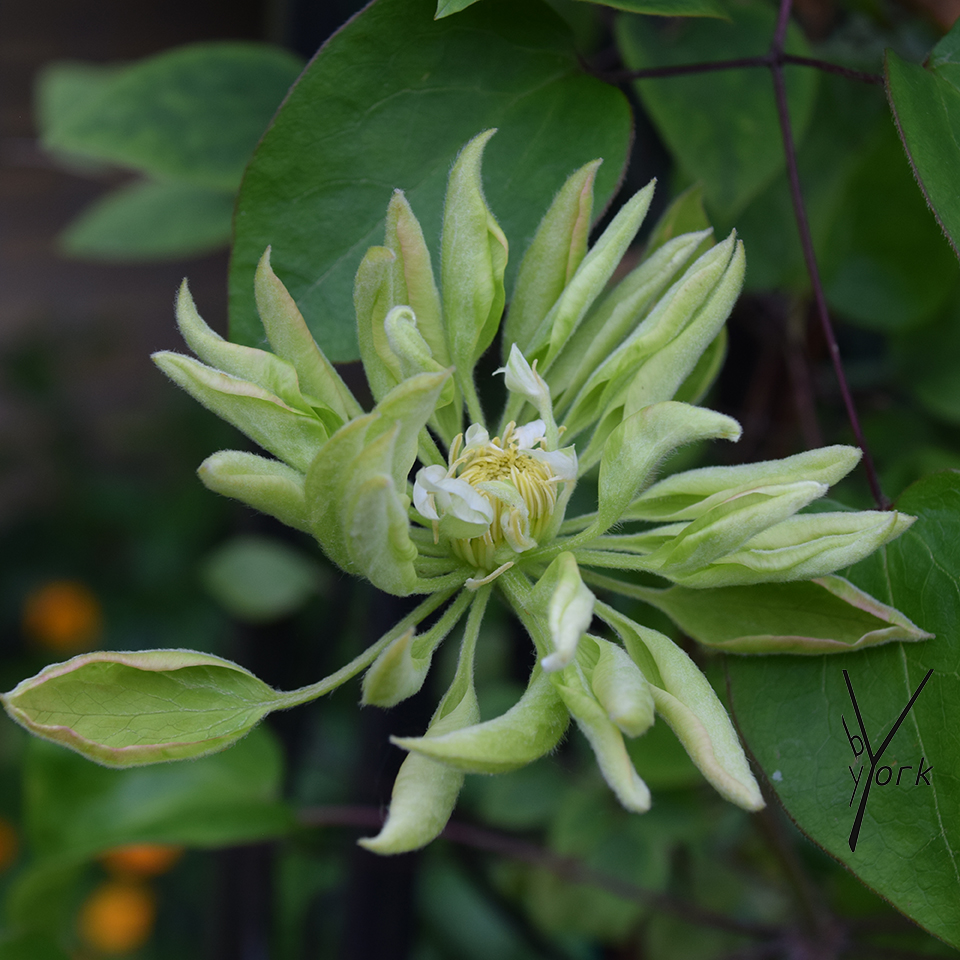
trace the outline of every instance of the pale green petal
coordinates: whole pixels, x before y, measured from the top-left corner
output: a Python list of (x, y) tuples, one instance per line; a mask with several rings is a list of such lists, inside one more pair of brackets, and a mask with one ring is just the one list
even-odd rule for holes
[(208, 457), (198, 469), (198, 475), (207, 488), (219, 494), (239, 500), (262, 512), (275, 517), (285, 524), (305, 532), (310, 532), (310, 521), (305, 499), (305, 475), (280, 461), (267, 459), (247, 452), (225, 450)]
[(604, 446), (600, 467), (598, 509), (595, 533), (603, 532), (619, 520), (658, 464), (666, 455), (679, 447), (695, 441), (713, 438), (737, 440), (741, 432), (739, 424), (731, 418), (710, 410), (666, 400), (648, 407), (629, 417), (614, 430)]
[(829, 486), (835, 484), (852, 470), (861, 459), (861, 451), (856, 447), (836, 445), (804, 452), (787, 458), (726, 467), (707, 467), (674, 474), (655, 484), (639, 496), (624, 513), (624, 519), (667, 521), (695, 519), (722, 501), (757, 488), (803, 481), (815, 481)]
[(620, 636), (630, 654), (651, 684), (657, 710), (678, 736), (691, 758), (707, 779), (725, 798), (747, 810), (759, 810), (765, 805), (733, 725), (709, 682), (688, 656), (663, 634), (639, 625), (605, 604), (598, 603), (597, 612)]
[(295, 367), (302, 392), (319, 399), (335, 411), (344, 422), (363, 413), (360, 405), (315, 341), (292, 297), (271, 268), (269, 246), (257, 266), (254, 285), (257, 308), (269, 342), (276, 355)]
[(288, 406), (280, 398), (255, 384), (211, 368), (189, 357), (170, 352), (158, 352), (151, 357), (160, 369), (204, 406), (239, 429), (263, 448), (302, 472), (306, 472), (317, 453), (328, 439), (327, 430), (318, 418)]
[(594, 160), (580, 168), (570, 176), (556, 196), (540, 224), (532, 242), (520, 264), (516, 284), (504, 324), (503, 341), (504, 354), (515, 342), (524, 353), (530, 348), (531, 339), (574, 275), (586, 253), (593, 206), (593, 190), (596, 173), (603, 160)]

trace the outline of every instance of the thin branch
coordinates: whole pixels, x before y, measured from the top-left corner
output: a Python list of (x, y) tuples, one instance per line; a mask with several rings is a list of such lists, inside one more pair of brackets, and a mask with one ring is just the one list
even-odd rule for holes
[(857, 81), (882, 86), (884, 82), (883, 74), (877, 74), (856, 70), (815, 58), (804, 57), (783, 53), (781, 63), (809, 67)]
[(848, 79), (876, 85), (883, 85), (883, 75), (856, 70), (816, 58), (803, 57), (787, 53), (781, 50), (758, 56), (657, 67), (609, 71), (597, 70), (584, 63), (585, 69), (609, 83), (620, 83), (631, 80), (660, 78), (736, 69), (767, 68), (786, 64), (807, 67), (842, 76)]
[(792, 0), (781, 0), (776, 30), (769, 53), (776, 105), (781, 131), (791, 197), (801, 245), (814, 296), (816, 307), (850, 425), (857, 443), (863, 453), (863, 462), (871, 492), (878, 508), (885, 509), (890, 506), (881, 490), (875, 467), (864, 437), (842, 363), (839, 348), (827, 306), (802, 193), (783, 70), (784, 44), (792, 6)]
[[(595, 869), (576, 859), (558, 855), (533, 843), (502, 833), (452, 820), (439, 836), (451, 842), (526, 863), (546, 870), (567, 881), (596, 887), (630, 902), (642, 902), (661, 911), (675, 915), (688, 922), (759, 939), (774, 939), (782, 933), (779, 927), (739, 921), (659, 892), (647, 890), (633, 883)], [(376, 829), (380, 827), (384, 818), (383, 811), (375, 807), (330, 805), (299, 810), (298, 819), (304, 826), (344, 826)]]
[(602, 72), (595, 72), (595, 75), (610, 83), (620, 83), (630, 80), (660, 78), (691, 74), (749, 68), (768, 67), (770, 63), (768, 55), (667, 66)]
[(759, 830), (765, 839), (769, 848), (777, 860), (785, 877), (795, 894), (797, 903), (804, 915), (810, 930), (820, 942), (826, 943), (836, 938), (837, 926), (832, 916), (823, 903), (818, 891), (808, 876), (794, 850), (784, 835), (773, 809), (769, 804), (755, 815)]
[[(873, 498), (879, 509), (886, 509), (889, 505), (881, 490), (875, 467), (864, 437), (841, 360), (839, 348), (827, 306), (801, 190), (799, 174), (782, 65), (774, 64), (771, 68), (777, 109), (781, 130), (792, 202), (802, 249), (813, 292), (816, 307), (850, 425), (857, 443), (863, 453), (863, 463)], [(790, 0), (784, 0), (784, 5), (789, 6)]]

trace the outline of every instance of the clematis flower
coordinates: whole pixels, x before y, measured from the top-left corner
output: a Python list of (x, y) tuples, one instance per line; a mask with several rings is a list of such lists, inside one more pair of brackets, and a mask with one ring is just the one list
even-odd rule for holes
[[(373, 851), (394, 854), (424, 846), (443, 829), (467, 773), (498, 773), (520, 768), (554, 749), (574, 719), (615, 796), (632, 812), (648, 810), (652, 796), (631, 762), (623, 738), (643, 735), (658, 714), (673, 729), (705, 777), (728, 800), (752, 811), (764, 804), (731, 721), (704, 675), (671, 639), (623, 614), (609, 601), (616, 595), (645, 600), (674, 615), (673, 589), (699, 592), (805, 581), (879, 625), (860, 643), (919, 640), (928, 636), (907, 619), (834, 574), (902, 533), (914, 518), (891, 512), (801, 512), (856, 466), (859, 450), (838, 445), (763, 464), (695, 469), (655, 481), (658, 467), (672, 451), (699, 440), (737, 441), (741, 426), (732, 418), (697, 405), (716, 375), (724, 354), (724, 324), (741, 288), (746, 259), (735, 233), (715, 245), (708, 231), (684, 234), (648, 250), (638, 266), (611, 287), (611, 277), (644, 220), (654, 190), (651, 183), (628, 201), (588, 251), (596, 160), (571, 175), (549, 208), (522, 262), (504, 321), (507, 240), (483, 198), (480, 167), (490, 130), (466, 144), (449, 174), (438, 284), (419, 223), (401, 191), (389, 201), (384, 245), (369, 249), (356, 274), (355, 299), (360, 350), (375, 405), (364, 411), (315, 342), (265, 252), (254, 277), (257, 304), (271, 352), (226, 342), (203, 323), (184, 283), (176, 306), (180, 331), (197, 358), (163, 351), (153, 359), (171, 379), (273, 456), (221, 450), (200, 465), (200, 478), (210, 490), (242, 501), (312, 535), (331, 562), (394, 595), (422, 595), (420, 605), (371, 647), (332, 676), (294, 692), (276, 692), (233, 663), (187, 650), (88, 654), (46, 670), (3, 697), (8, 713), (29, 729), (107, 764), (125, 765), (204, 754), (234, 742), (267, 712), (311, 700), (363, 672), (363, 703), (388, 707), (420, 690), (437, 647), (463, 622), (457, 671), (423, 736), (393, 740), (409, 753), (397, 777), (387, 821), (378, 836), (361, 841)], [(474, 656), (484, 610), (496, 590), (529, 633), (537, 658), (524, 695), (501, 717), (480, 723), (473, 681)], [(505, 404), (498, 421), (481, 403), (474, 368), (503, 328)], [(824, 643), (768, 635), (728, 650), (822, 652)], [(569, 517), (574, 489), (588, 475), (598, 488), (594, 508)], [(114, 718), (111, 704), (145, 704)]]

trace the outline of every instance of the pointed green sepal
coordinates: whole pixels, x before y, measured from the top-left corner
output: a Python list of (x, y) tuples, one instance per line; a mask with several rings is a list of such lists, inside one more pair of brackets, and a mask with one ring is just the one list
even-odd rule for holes
[(418, 579), (413, 563), (419, 553), (409, 535), (408, 498), (400, 492), (390, 471), (395, 458), (395, 450), (402, 426), (398, 421), (391, 432), (385, 433), (366, 445), (349, 467), (339, 513), (347, 555), (351, 568), (367, 578), (378, 588), (394, 595), (404, 596), (414, 591)]
[(583, 675), (574, 664), (559, 673), (551, 674), (551, 679), (567, 708), (592, 748), (602, 775), (625, 809), (637, 813), (643, 813), (650, 809), (651, 801), (649, 789), (637, 773), (626, 749), (621, 730), (612, 722), (607, 713), (592, 691), (586, 686)]
[(742, 747), (730, 719), (706, 678), (689, 657), (666, 636), (636, 623), (605, 604), (598, 604), (597, 612), (617, 633), (650, 684), (657, 711), (673, 730), (698, 768), (723, 797), (747, 810), (760, 810), (765, 804)]
[(556, 196), (540, 224), (532, 242), (521, 262), (515, 287), (504, 324), (503, 346), (505, 352), (515, 342), (524, 353), (529, 349), (531, 339), (575, 273), (586, 253), (593, 208), (593, 191), (596, 174), (602, 160), (597, 159), (586, 164), (570, 176)]
[(328, 438), (328, 431), (320, 419), (290, 406), (277, 396), (255, 384), (212, 368), (184, 355), (164, 351), (152, 355), (152, 359), (162, 371), (204, 406), (239, 429), (263, 448), (304, 473)]
[[(731, 256), (719, 281), (682, 330), (649, 361), (643, 364), (632, 380), (626, 394), (625, 416), (649, 404), (673, 398), (695, 368), (701, 357), (719, 335), (739, 296), (745, 275), (746, 263), (743, 243), (738, 240), (732, 244)], [(734, 239), (732, 234), (719, 248)]]
[(363, 448), (371, 425), (383, 418), (375, 412), (350, 421), (333, 435), (307, 471), (305, 486), (305, 500), (309, 509), (310, 530), (319, 542), (328, 558), (343, 569), (351, 570), (341, 520), (341, 506), (350, 467)]
[(739, 549), (692, 573), (676, 575), (661, 570), (664, 575), (684, 585), (700, 588), (811, 579), (827, 575), (858, 562), (886, 543), (901, 535), (916, 518), (893, 511), (861, 511), (796, 515), (754, 536)]
[(584, 641), (579, 659), (592, 691), (612, 722), (626, 735), (632, 738), (642, 735), (654, 722), (654, 703), (649, 684), (638, 667), (622, 647), (601, 638), (588, 635)]
[(695, 519), (723, 501), (759, 488), (804, 481), (812, 481), (831, 486), (848, 474), (860, 460), (861, 452), (857, 447), (835, 445), (804, 452), (784, 459), (751, 463), (729, 467), (708, 467), (677, 473), (658, 482), (641, 494), (625, 512), (624, 519), (636, 520), (669, 521)]
[(634, 331), (657, 303), (657, 299), (668, 287), (710, 235), (711, 230), (677, 237), (652, 255), (647, 257), (599, 301), (561, 351), (547, 375), (548, 382), (558, 398), (558, 409), (566, 409), (593, 372)]
[(655, 181), (651, 181), (648, 185), (632, 197), (620, 210), (586, 256), (533, 337), (528, 352), (540, 360), (543, 371), (548, 371), (561, 350), (580, 325), (592, 305), (602, 292), (643, 222), (653, 196)]
[(481, 161), (485, 146), (496, 131), (492, 128), (476, 136), (461, 150), (450, 173), (444, 207), (441, 264), (443, 314), (451, 360), (456, 367), (458, 380), (463, 384), (465, 393), (469, 394), (474, 365), (492, 341), (500, 322), (505, 299), (503, 279), (508, 253), (507, 240), (486, 204), (481, 183)]
[(695, 407), (673, 401), (665, 401), (645, 408), (625, 419), (611, 434), (603, 448), (599, 480), (598, 514), (595, 528), (598, 533), (605, 531), (618, 521), (661, 460), (678, 447), (700, 440), (718, 438), (737, 441), (741, 432), (739, 424), (731, 418), (705, 408)]
[(757, 488), (730, 498), (713, 506), (647, 557), (651, 569), (670, 577), (697, 570), (718, 559), (739, 549), (751, 538), (797, 513), (801, 509), (827, 492), (828, 486), (811, 480)]
[(704, 590), (675, 586), (662, 590), (648, 590), (644, 596), (645, 600), (665, 613), (689, 636), (700, 643), (724, 651), (746, 654), (786, 653), (812, 655), (849, 652), (889, 642), (917, 642), (932, 637), (894, 608), (882, 603), (838, 575), (828, 575), (815, 580), (726, 587)]
[(646, 318), (616, 350), (595, 367), (563, 417), (571, 437), (612, 411), (623, 408), (625, 417), (650, 404), (671, 399), (693, 369), (702, 354), (715, 338), (730, 312), (741, 287), (745, 262), (741, 243), (733, 236), (713, 247), (692, 264), (659, 300)]
[(421, 227), (402, 191), (395, 190), (387, 209), (384, 246), (394, 252), (394, 284), (398, 303), (408, 305), (415, 314), (419, 331), (430, 348), (433, 358), (444, 367), (449, 366), (451, 361), (442, 319), (440, 298), (434, 278), (430, 255), (424, 239)]
[(310, 532), (310, 521), (305, 499), (305, 477), (303, 473), (279, 461), (268, 459), (246, 452), (225, 450), (208, 457), (198, 469), (198, 475), (207, 488), (224, 496), (239, 500), (259, 511), (273, 516), (285, 524), (305, 532)]
[(358, 269), (354, 286), (354, 300), (359, 350), (366, 376), (374, 399), (380, 401), (402, 378), (399, 361), (390, 348), (383, 326), (387, 314), (397, 305), (394, 289), (394, 270), (396, 255), (386, 247), (371, 247), (367, 251)]
[(272, 349), (277, 356), (293, 365), (298, 377), (300, 389), (305, 393), (320, 400), (336, 412), (343, 422), (364, 413), (360, 405), (315, 341), (296, 304), (284, 285), (273, 271), (270, 260), (271, 247), (267, 247), (256, 269), (254, 286), (257, 309)]
[(284, 403), (301, 412), (310, 415), (314, 412), (302, 396), (296, 370), (291, 364), (270, 352), (230, 342), (213, 331), (199, 315), (185, 279), (179, 289), (176, 306), (177, 323), (183, 339), (204, 364), (237, 378), (247, 381), (280, 398)]
[[(403, 381), (391, 390), (371, 413), (355, 419), (338, 430), (307, 470), (305, 494), (310, 511), (310, 528), (331, 560), (349, 572), (359, 572), (353, 561), (362, 552), (372, 564), (378, 547), (372, 542), (361, 544), (364, 529), (362, 515), (357, 513), (361, 485), (380, 473), (392, 481), (388, 486), (380, 478), (364, 489), (364, 508), (376, 508), (380, 535), (388, 539), (377, 542), (382, 549), (389, 545), (387, 556), (408, 556), (413, 545), (406, 530), (408, 522), (401, 524), (400, 513), (406, 514), (406, 507), (400, 498), (405, 496), (407, 477), (416, 458), (420, 432), (429, 418), (450, 375), (449, 371), (435, 374), (421, 374)], [(391, 434), (388, 460), (381, 458), (386, 448), (378, 447), (376, 461), (368, 455), (362, 464), (358, 462), (366, 449), (386, 434)], [(411, 568), (404, 560), (402, 582), (408, 584)], [(354, 540), (353, 546), (348, 546), (348, 539)]]
[(569, 714), (548, 675), (536, 666), (529, 684), (521, 699), (506, 713), (492, 720), (437, 737), (411, 738), (391, 738), (392, 742), (401, 747), (441, 761), (466, 772), (483, 773), (502, 773), (525, 766), (554, 749), (562, 737), (569, 723)]
[(212, 655), (185, 650), (153, 650), (134, 652), (100, 651), (84, 654), (63, 663), (51, 665), (1, 697), (8, 716), (37, 736), (56, 742), (106, 766), (125, 767), (202, 756), (225, 748), (247, 733), (270, 711), (281, 705), (279, 694), (239, 665)]

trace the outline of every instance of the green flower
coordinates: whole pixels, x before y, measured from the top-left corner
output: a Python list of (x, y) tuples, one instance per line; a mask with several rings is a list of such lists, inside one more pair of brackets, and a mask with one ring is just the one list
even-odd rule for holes
[[(695, 405), (719, 370), (725, 343), (724, 323), (741, 289), (744, 249), (734, 234), (714, 246), (708, 230), (676, 237), (649, 249), (641, 263), (611, 288), (610, 280), (645, 217), (654, 184), (634, 195), (588, 251), (596, 160), (574, 173), (556, 196), (524, 258), (503, 327), (505, 407), (496, 427), (481, 403), (473, 371), (502, 326), (507, 241), (482, 196), (480, 165), (489, 130), (465, 145), (451, 172), (445, 204), (439, 290), (419, 223), (399, 190), (388, 204), (384, 246), (369, 249), (358, 270), (355, 292), (359, 345), (376, 406), (366, 413), (322, 353), (264, 253), (255, 277), (256, 300), (272, 353), (227, 342), (205, 326), (184, 284), (176, 306), (180, 330), (199, 360), (169, 352), (154, 355), (159, 367), (205, 406), (243, 431), (274, 458), (221, 450), (199, 467), (204, 484), (313, 535), (331, 562), (394, 595), (426, 595), (410, 615), (339, 673), (299, 691), (279, 694), (227, 660), (179, 651), (86, 655), (27, 680), (3, 699), (9, 714), (33, 731), (118, 766), (205, 753), (234, 741), (267, 712), (317, 697), (363, 671), (363, 703), (389, 707), (420, 690), (438, 645), (465, 618), (456, 674), (422, 737), (394, 740), (409, 753), (397, 777), (389, 816), (379, 836), (361, 842), (382, 854), (422, 847), (440, 832), (453, 809), (465, 773), (498, 773), (518, 768), (556, 748), (572, 718), (590, 743), (604, 778), (626, 809), (645, 812), (651, 795), (630, 761), (623, 738), (641, 736), (661, 714), (705, 776), (726, 799), (753, 811), (764, 804), (732, 724), (705, 677), (669, 638), (632, 620), (593, 592), (639, 597), (672, 613), (674, 592), (801, 581), (881, 625), (859, 643), (923, 639), (923, 631), (832, 573), (861, 559), (905, 530), (914, 519), (895, 512), (801, 512), (856, 465), (860, 451), (840, 445), (766, 463), (692, 470), (652, 482), (659, 463), (683, 444), (712, 439), (738, 440), (741, 427), (729, 417)], [(474, 652), (484, 611), (494, 589), (514, 608), (538, 654), (526, 691), (506, 714), (481, 724), (473, 682)], [(190, 706), (111, 725), (82, 711), (85, 684), (111, 685), (146, 703), (159, 682), (190, 690)], [(804, 637), (766, 636), (726, 645), (728, 649), (804, 651)], [(575, 487), (586, 476), (597, 480), (595, 510), (567, 517)], [(590, 632), (597, 618), (608, 628), (607, 638)], [(667, 582), (650, 588), (650, 574)]]

